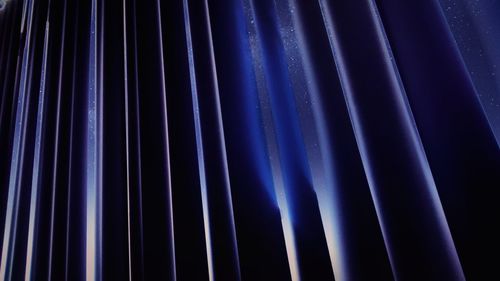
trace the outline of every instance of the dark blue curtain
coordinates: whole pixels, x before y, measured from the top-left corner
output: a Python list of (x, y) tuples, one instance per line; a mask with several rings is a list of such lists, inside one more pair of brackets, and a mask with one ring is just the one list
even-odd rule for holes
[(500, 63), (500, 23), (494, 9), (500, 13), (500, 1), (436, 0), (403, 1), (393, 0), (81, 0), (0, 0), (0, 280), (369, 280), (499, 280), (498, 264), (500, 211), (498, 192), (500, 185), (500, 79), (495, 70)]

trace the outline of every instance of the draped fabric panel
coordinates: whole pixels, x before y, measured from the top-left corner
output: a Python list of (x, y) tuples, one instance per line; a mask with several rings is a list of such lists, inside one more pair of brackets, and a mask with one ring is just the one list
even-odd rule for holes
[(498, 110), (486, 103), (500, 91), (490, 91), (493, 79), (474, 75), (475, 70), (494, 64), (495, 40), (483, 39), (493, 59), (485, 62), (468, 53), (463, 30), (454, 22), (453, 12), (470, 10), (466, 4), (447, 8), (450, 1), (345, 0), (114, 0), (0, 0), (0, 280), (440, 280), (496, 280), (499, 275), (494, 257), (498, 252), (500, 165)]

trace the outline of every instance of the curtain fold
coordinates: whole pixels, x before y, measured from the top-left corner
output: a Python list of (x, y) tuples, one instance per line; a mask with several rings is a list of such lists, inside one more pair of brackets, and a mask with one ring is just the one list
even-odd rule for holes
[[(498, 277), (492, 257), (498, 251), (498, 188), (500, 184), (500, 151), (495, 136), (497, 112), (482, 97), (490, 84), (474, 76), (475, 58), (466, 54), (460, 33), (451, 19), (446, 1), (344, 0), (170, 0), (123, 1), (0, 0), (0, 275), (2, 280), (447, 280), (483, 280)], [(492, 51), (495, 40), (485, 39)]]

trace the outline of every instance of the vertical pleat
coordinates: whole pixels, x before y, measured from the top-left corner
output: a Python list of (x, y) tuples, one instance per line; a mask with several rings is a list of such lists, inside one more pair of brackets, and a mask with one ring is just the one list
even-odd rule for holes
[(494, 256), (498, 242), (496, 228), (500, 157), (495, 137), (492, 106), (484, 107), (483, 90), (456, 43), (457, 29), (450, 29), (438, 0), (404, 1), (382, 0), (266, 0), (118, 0), (0, 0), (0, 280), (350, 280), (455, 280), (495, 278)]

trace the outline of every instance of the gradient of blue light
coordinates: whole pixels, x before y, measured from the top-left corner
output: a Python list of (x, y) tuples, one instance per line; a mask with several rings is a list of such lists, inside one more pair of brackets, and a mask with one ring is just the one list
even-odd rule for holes
[(96, 268), (100, 260), (98, 256), (98, 228), (97, 223), (98, 219), (97, 192), (98, 178), (97, 180), (98, 159), (97, 120), (97, 44), (96, 36), (97, 29), (97, 1), (92, 0), (89, 47), (89, 73), (87, 109), (87, 127), (86, 162), (86, 281), (99, 280), (98, 272)]
[[(22, 158), (22, 154), (26, 124), (25, 119), (25, 104), (26, 96), (30, 93), (27, 90), (28, 68), (31, 57), (31, 35), (33, 16), (33, 1), (29, 0), (24, 2), (23, 19), (23, 24), (25, 19), (26, 5), (29, 15), (27, 24), (28, 28), (24, 38), (25, 44), (22, 56), (21, 74), (19, 91), (15, 121), (15, 126), (9, 183), (5, 225), (3, 241), (2, 254), (0, 268), (0, 278), (4, 280), (10, 279), (12, 273), (13, 251), (16, 240), (17, 218), (20, 188), (19, 186), (20, 176), (20, 162)], [(21, 33), (23, 32), (23, 28), (21, 28)]]
[(316, 75), (313, 72), (310, 52), (306, 46), (303, 27), (299, 15), (301, 11), (297, 9), (297, 4), (295, 0), (276, 1), (282, 40), (287, 57), (289, 73), (294, 91), (300, 123), (310, 170), (312, 185), (316, 194), (333, 270), (336, 280), (342, 280), (347, 279), (346, 272), (347, 265), (345, 263), (348, 259), (347, 253), (343, 247), (342, 238), (342, 222), (340, 206), (336, 194), (340, 188), (336, 180), (334, 158), (327, 135), (326, 116), (322, 108), (321, 96)]
[(37, 224), (38, 218), (37, 214), (39, 195), (38, 197), (41, 159), (40, 157), (42, 144), (42, 127), (43, 129), (45, 111), (44, 110), (46, 77), (48, 45), (49, 37), (49, 23), (47, 20), (45, 31), (43, 53), (43, 59), (39, 94), (38, 101), (38, 106), (36, 130), (35, 141), (35, 151), (33, 163), (33, 171), (31, 188), (30, 211), (29, 219), (28, 240), (26, 259), (25, 280), (28, 281), (32, 279), (32, 270), (34, 261), (34, 257), (33, 255), (36, 250), (37, 242), (35, 239), (38, 229)]
[[(406, 95), (402, 86), (397, 69), (392, 59), (392, 53), (387, 41), (386, 35), (380, 20), (376, 5), (373, 0), (369, 0), (371, 11), (371, 20), (376, 28), (377, 37), (380, 45), (385, 47), (384, 56), (385, 66), (385, 70), (389, 75), (393, 87), (399, 92), (395, 98), (394, 105), (399, 109), (400, 117), (405, 124), (404, 128), (410, 143), (413, 147), (412, 151), (421, 171), (426, 183), (422, 192), (429, 194), (431, 201), (431, 206), (440, 224), (440, 231), (445, 239), (445, 246), (449, 257), (452, 262), (459, 280), (465, 280), (460, 263), (442, 207), (428, 162), (407, 100)], [(391, 242), (389, 238), (390, 234), (387, 229), (384, 213), (385, 210), (381, 208), (381, 203), (378, 197), (379, 188), (376, 184), (374, 173), (376, 169), (371, 162), (371, 159), (363, 128), (364, 124), (360, 118), (356, 102), (355, 103), (353, 88), (354, 87), (345, 64), (344, 51), (337, 35), (336, 26), (328, 14), (330, 8), (327, 0), (319, 0), (324, 22), (328, 35), (332, 52), (334, 57), (352, 124), (370, 189), (383, 235), (389, 258), (395, 278), (397, 278), (397, 272), (395, 266), (396, 261), (394, 257)]]

